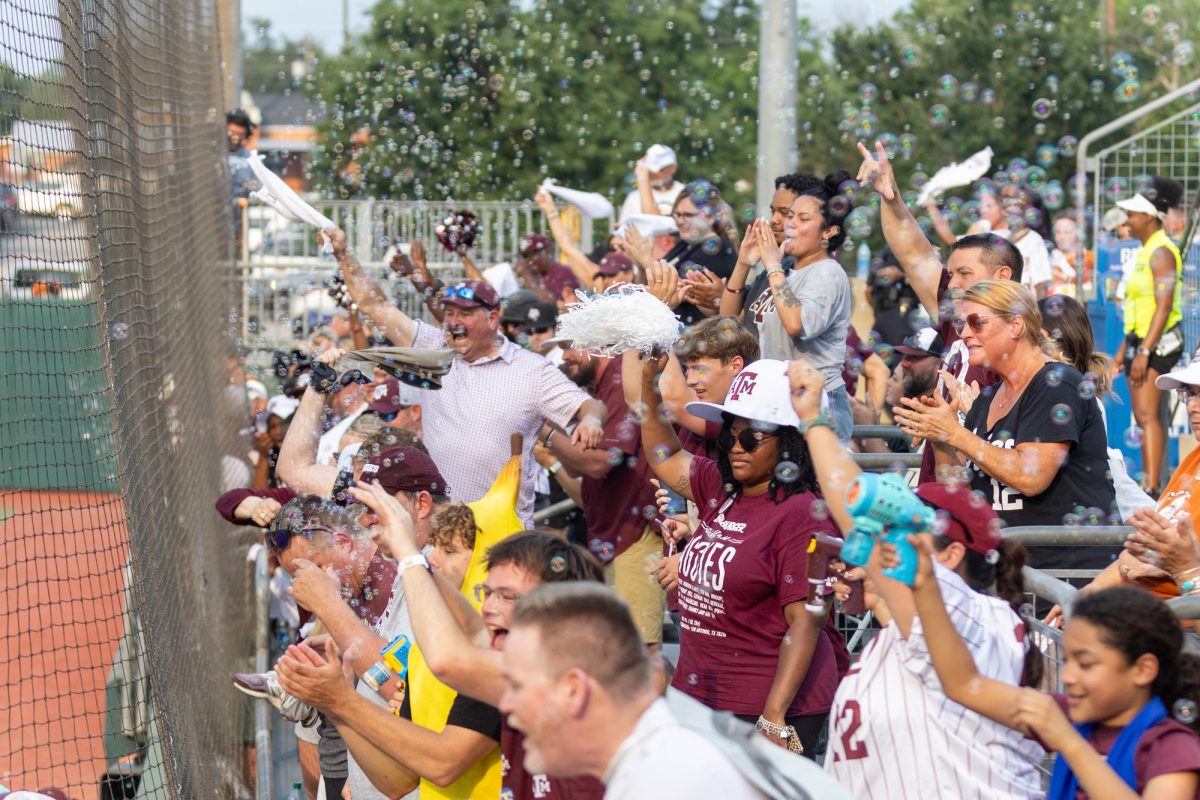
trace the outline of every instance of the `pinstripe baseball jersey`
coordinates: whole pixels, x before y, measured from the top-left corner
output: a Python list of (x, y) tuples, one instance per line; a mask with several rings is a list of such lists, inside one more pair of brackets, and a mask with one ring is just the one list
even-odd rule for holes
[[(873, 640), (839, 686), (830, 714), (829, 748), (825, 767), (858, 798), (881, 800), (942, 798), (993, 800), (1043, 797), (1038, 770), (1044, 751), (1020, 733), (985, 718), (945, 698), (931, 661), (919, 618), (915, 618), (907, 641), (893, 621)], [(1021, 677), (1025, 648), (1023, 623), (1006, 602), (972, 591), (956, 573), (935, 563), (936, 576), (952, 622), (970, 650), (981, 675), (1016, 685)]]

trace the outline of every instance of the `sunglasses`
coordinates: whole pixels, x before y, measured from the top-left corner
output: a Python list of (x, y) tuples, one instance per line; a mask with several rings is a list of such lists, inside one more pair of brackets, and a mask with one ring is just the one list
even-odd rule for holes
[(996, 314), (990, 315), (981, 315), (976, 313), (968, 314), (965, 318), (960, 317), (954, 318), (952, 322), (954, 328), (957, 333), (961, 334), (968, 325), (975, 334), (981, 332), (985, 320), (1002, 317), (1003, 315)]
[(456, 297), (473, 301), (477, 300), (475, 290), (471, 287), (461, 284), (454, 286), (446, 286), (442, 295), (443, 299), (448, 299)]
[(765, 433), (748, 428), (744, 428), (736, 436), (728, 429), (722, 429), (717, 438), (717, 447), (726, 452), (732, 451), (735, 440), (746, 454), (753, 453), (766, 439), (775, 438), (776, 434)]
[(311, 528), (302, 530), (297, 532), (293, 532), (286, 528), (269, 530), (266, 534), (266, 539), (268, 547), (271, 551), (277, 554), (284, 552), (287, 548), (291, 540), (295, 536), (303, 536), (309, 539), (316, 532), (320, 531), (331, 532), (326, 529), (320, 528)]
[(1180, 386), (1175, 390), (1180, 403), (1186, 405), (1192, 399), (1200, 398), (1200, 386)]

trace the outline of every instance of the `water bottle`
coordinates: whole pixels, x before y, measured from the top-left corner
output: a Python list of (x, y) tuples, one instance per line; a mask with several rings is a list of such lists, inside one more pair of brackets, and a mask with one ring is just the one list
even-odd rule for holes
[(293, 782), (291, 792), (287, 795), (286, 800), (306, 800), (306, 796), (302, 789), (302, 784), (299, 782)]
[(871, 257), (871, 251), (868, 244), (864, 239), (857, 248), (857, 279), (864, 282), (868, 279)]

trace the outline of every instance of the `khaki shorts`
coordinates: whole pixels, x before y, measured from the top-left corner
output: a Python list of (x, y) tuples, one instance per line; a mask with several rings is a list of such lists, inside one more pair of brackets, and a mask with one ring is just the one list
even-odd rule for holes
[(628, 605), (644, 642), (648, 644), (660, 644), (662, 640), (663, 623), (666, 606), (666, 594), (651, 571), (655, 564), (662, 559), (662, 538), (647, 525), (641, 538), (604, 567), (606, 581)]

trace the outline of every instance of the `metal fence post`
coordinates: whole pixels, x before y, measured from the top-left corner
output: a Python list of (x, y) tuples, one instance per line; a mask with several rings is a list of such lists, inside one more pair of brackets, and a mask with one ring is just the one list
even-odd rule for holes
[[(267, 548), (260, 545), (255, 562), (256, 645), (255, 670), (260, 674), (269, 671), (270, 624), (269, 617), (269, 581)], [(256, 800), (273, 800), (273, 764), (271, 754), (271, 732), (272, 710), (266, 700), (259, 698), (255, 702), (256, 786)]]

